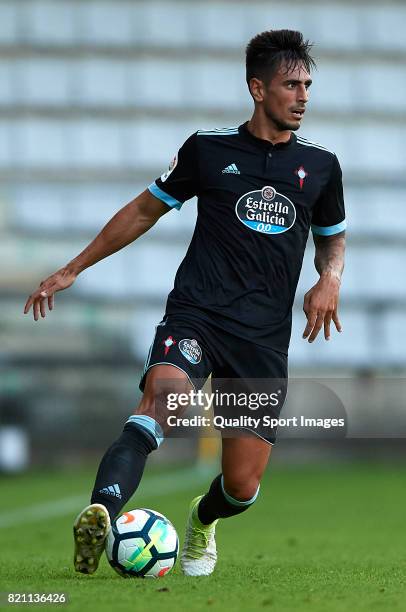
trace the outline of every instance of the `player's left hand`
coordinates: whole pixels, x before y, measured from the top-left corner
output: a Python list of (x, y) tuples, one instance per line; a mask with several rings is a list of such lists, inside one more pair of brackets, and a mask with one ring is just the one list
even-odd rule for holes
[(337, 311), (340, 285), (340, 281), (338, 277), (333, 275), (321, 276), (319, 280), (305, 295), (303, 309), (307, 318), (307, 324), (303, 333), (303, 339), (307, 338), (309, 343), (313, 342), (317, 336), (323, 325), (324, 327), (324, 336), (326, 340), (330, 340), (330, 326), (332, 319), (338, 332), (343, 331), (339, 320)]

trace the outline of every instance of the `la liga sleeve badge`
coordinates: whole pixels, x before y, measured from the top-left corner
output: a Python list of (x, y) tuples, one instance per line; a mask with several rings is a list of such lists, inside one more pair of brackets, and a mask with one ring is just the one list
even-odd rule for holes
[(178, 157), (176, 154), (170, 163), (167, 171), (160, 176), (162, 182), (165, 182), (176, 167), (178, 162)]

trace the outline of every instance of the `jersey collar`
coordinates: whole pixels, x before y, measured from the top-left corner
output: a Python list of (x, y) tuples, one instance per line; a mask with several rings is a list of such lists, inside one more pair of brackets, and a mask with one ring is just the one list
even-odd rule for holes
[(259, 138), (255, 136), (249, 131), (247, 127), (248, 121), (240, 125), (238, 129), (241, 136), (246, 140), (265, 150), (285, 149), (291, 146), (296, 143), (296, 135), (292, 132), (289, 140), (285, 142), (281, 143), (273, 144), (270, 141)]

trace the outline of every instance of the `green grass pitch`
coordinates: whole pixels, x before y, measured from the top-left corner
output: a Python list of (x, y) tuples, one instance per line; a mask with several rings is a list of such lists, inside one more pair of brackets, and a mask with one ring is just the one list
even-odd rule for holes
[[(90, 577), (73, 572), (71, 533), (73, 520), (93, 483), (94, 470), (39, 473), (0, 478), (0, 592), (66, 592), (69, 599), (67, 610), (128, 611), (219, 610), (321, 611), (406, 610), (406, 499), (405, 472), (399, 466), (363, 465), (287, 468), (271, 466), (263, 481), (258, 501), (246, 514), (219, 522), (218, 533), (219, 562), (214, 575), (203, 578), (184, 578), (178, 565), (172, 573), (159, 580), (124, 580), (113, 571), (104, 557), (97, 573)], [(158, 476), (162, 485), (159, 491), (151, 491), (147, 483), (157, 476), (149, 472), (135, 501), (128, 503), (127, 509), (139, 506), (151, 507), (167, 515), (175, 525), (182, 540), (189, 499), (205, 490), (208, 478), (187, 479), (179, 491), (180, 475), (171, 482), (172, 471)], [(56, 510), (52, 516), (42, 520), (37, 505), (49, 503)], [(63, 605), (47, 604), (48, 608), (63, 608)], [(79, 496), (76, 509), (72, 496)], [(33, 518), (24, 520), (24, 512)]]

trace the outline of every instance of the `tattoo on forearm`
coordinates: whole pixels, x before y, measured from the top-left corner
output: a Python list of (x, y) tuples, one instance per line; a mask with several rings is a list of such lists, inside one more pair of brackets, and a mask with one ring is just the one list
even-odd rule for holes
[(332, 273), (340, 279), (344, 268), (345, 238), (345, 232), (341, 232), (331, 236), (322, 236), (314, 234), (313, 236), (315, 247), (315, 257), (314, 262), (317, 272), (321, 275), (330, 272)]

